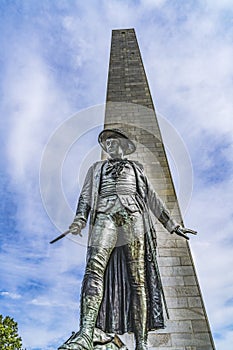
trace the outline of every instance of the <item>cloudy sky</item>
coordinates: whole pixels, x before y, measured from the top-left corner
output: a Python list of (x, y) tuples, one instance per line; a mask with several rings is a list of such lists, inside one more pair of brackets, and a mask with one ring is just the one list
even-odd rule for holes
[(111, 35), (111, 29), (135, 28), (156, 109), (179, 134), (187, 148), (193, 169), (193, 190), (189, 207), (185, 208), (184, 219), (186, 226), (196, 228), (200, 234), (191, 241), (191, 247), (211, 327), (217, 348), (223, 350), (232, 350), (233, 336), (233, 253), (232, 216), (233, 144), (233, 4), (232, 0), (173, 1), (159, 0), (60, 0), (56, 1), (0, 0), (1, 62), (0, 66), (1, 120), (1, 199), (0, 314), (12, 316), (18, 323), (24, 346), (32, 350), (48, 350), (56, 348), (77, 326), (80, 287), (85, 259), (85, 237), (79, 245), (67, 238), (52, 247), (48, 242), (67, 227), (72, 219), (83, 175), (88, 164), (99, 155), (95, 137), (102, 128)]

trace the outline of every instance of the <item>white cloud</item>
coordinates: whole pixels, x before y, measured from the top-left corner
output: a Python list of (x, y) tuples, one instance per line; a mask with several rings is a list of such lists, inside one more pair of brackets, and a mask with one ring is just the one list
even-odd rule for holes
[[(185, 218), (186, 225), (197, 228), (198, 236), (192, 239), (191, 246), (198, 275), (200, 284), (203, 294), (208, 316), (213, 332), (221, 334), (224, 339), (227, 335), (227, 330), (232, 324), (232, 305), (229, 304), (233, 291), (231, 267), (233, 263), (233, 258), (231, 253), (233, 244), (231, 232), (233, 223), (232, 216), (232, 179), (224, 183), (214, 184), (203, 187), (199, 192), (195, 191), (189, 210)], [(230, 349), (230, 344), (226, 345), (227, 341), (224, 340), (224, 347), (220, 346), (223, 340), (216, 338), (216, 342), (217, 348), (224, 349)]]
[(48, 130), (52, 131), (62, 114), (62, 112), (69, 111), (65, 98), (60, 92), (54, 81), (48, 66), (43, 61), (37, 52), (31, 52), (27, 47), (25, 50), (20, 49), (18, 54), (20, 59), (13, 62), (9, 62), (7, 73), (5, 78), (7, 82), (5, 83), (6, 95), (4, 103), (12, 106), (12, 111), (10, 116), (9, 114), (11, 124), (10, 126), (8, 142), (8, 153), (11, 163), (10, 169), (11, 175), (17, 177), (17, 181), (24, 180), (31, 168), (32, 162), (35, 167), (39, 162), (41, 153), (44, 143), (49, 135)]
[(7, 297), (11, 299), (20, 299), (22, 296), (16, 293), (12, 293), (7, 291), (2, 291), (1, 293), (0, 291), (0, 295), (4, 297)]

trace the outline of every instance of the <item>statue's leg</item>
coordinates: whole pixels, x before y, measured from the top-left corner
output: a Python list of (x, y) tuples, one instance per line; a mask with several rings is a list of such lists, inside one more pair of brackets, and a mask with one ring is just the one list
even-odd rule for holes
[(144, 257), (145, 253), (144, 234), (144, 230), (143, 219), (139, 213), (134, 213), (131, 218), (131, 223), (127, 233), (128, 237), (128, 243), (125, 249), (126, 249), (128, 269), (130, 274), (131, 279), (132, 297), (132, 304), (133, 310), (132, 310), (134, 325), (134, 331), (136, 347), (136, 350), (147, 350), (147, 339), (148, 335), (147, 324), (147, 300), (146, 287), (145, 266)]
[(105, 215), (101, 215), (97, 220), (92, 232), (92, 238), (87, 253), (87, 261), (85, 273), (82, 286), (80, 312), (80, 330), (68, 343), (59, 348), (59, 350), (66, 349), (78, 349), (93, 350), (93, 334), (99, 309), (103, 295), (103, 291), (104, 273), (108, 263), (109, 258), (116, 241), (116, 230), (111, 220)]
[(88, 257), (85, 275), (84, 275), (82, 291), (81, 297), (80, 314), (80, 332), (87, 335), (91, 339), (93, 338), (93, 334), (100, 305), (102, 300), (103, 294), (103, 286), (104, 274), (112, 249), (108, 248), (94, 247), (89, 247)]

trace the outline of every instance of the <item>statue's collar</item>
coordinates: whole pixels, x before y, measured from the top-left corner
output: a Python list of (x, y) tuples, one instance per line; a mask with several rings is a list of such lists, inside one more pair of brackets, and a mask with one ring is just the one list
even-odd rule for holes
[(126, 158), (108, 158), (107, 161), (111, 163), (118, 162), (125, 162), (129, 160)]

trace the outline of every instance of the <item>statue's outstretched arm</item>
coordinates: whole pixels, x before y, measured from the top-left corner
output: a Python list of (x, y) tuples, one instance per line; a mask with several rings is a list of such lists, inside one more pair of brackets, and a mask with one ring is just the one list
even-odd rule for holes
[(171, 215), (169, 211), (158, 195), (154, 190), (147, 178), (147, 200), (150, 208), (153, 213), (157, 218), (163, 225), (171, 234), (175, 233), (176, 234), (183, 237), (188, 240), (190, 238), (186, 235), (188, 234), (192, 234), (196, 235), (197, 233), (196, 231), (186, 228), (183, 227), (174, 220)]

